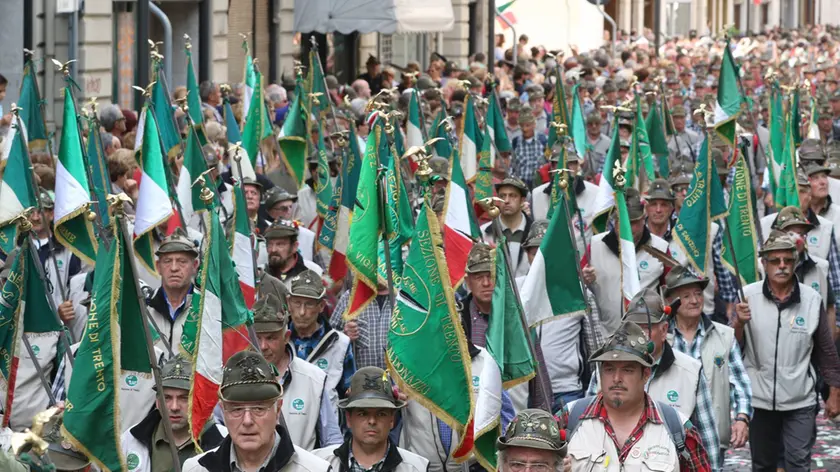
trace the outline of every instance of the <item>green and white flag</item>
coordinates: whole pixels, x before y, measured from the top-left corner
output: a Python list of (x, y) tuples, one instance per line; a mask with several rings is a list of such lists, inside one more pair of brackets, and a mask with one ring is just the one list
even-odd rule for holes
[(476, 178), (474, 185), (474, 200), (479, 201), (493, 196), (494, 192), (492, 169), (493, 167), (491, 155), (493, 154), (491, 129), (486, 123), (482, 142), (482, 146), (479, 155), (479, 160)]
[(330, 174), (329, 164), (324, 137), (324, 128), (323, 124), (319, 119), (318, 126), (318, 160), (317, 175), (313, 176), (314, 191), (316, 192), (316, 208), (318, 216), (322, 221), (329, 213), (329, 209), (332, 199), (334, 190)]
[(257, 70), (254, 92), (251, 98), (251, 103), (242, 134), (242, 146), (246, 152), (251, 164), (252, 168), (256, 169), (260, 166), (265, 166), (265, 162), (262, 162), (260, 149), (260, 145), (264, 139), (272, 136), (272, 127), (265, 108), (263, 105), (262, 78), (261, 74)]
[[(202, 186), (197, 184), (193, 185), (196, 181), (208, 168), (203, 154), (198, 132), (189, 131), (185, 140), (185, 150), (181, 167), (175, 189), (181, 204), (182, 216), (188, 227), (200, 231), (201, 225), (201, 217), (199, 213), (206, 210), (206, 205), (200, 197)], [(211, 179), (211, 175), (204, 175), (207, 180)], [(211, 183), (210, 188), (214, 188)]]
[(63, 125), (56, 169), (54, 221), (55, 225), (54, 235), (59, 242), (87, 264), (93, 264), (96, 258), (97, 242), (91, 221), (87, 219), (91, 198), (84, 153), (82, 147), (82, 140), (70, 87), (64, 87), (64, 98)]
[(153, 232), (158, 225), (167, 221), (173, 213), (172, 205), (167, 187), (165, 159), (162, 153), (160, 140), (157, 130), (157, 123), (151, 111), (146, 106), (145, 113), (145, 122), (140, 163), (142, 172), (135, 212), (134, 239), (133, 245), (139, 261), (143, 264), (145, 269), (156, 275)]
[(655, 179), (655, 168), (650, 141), (643, 115), (641, 103), (641, 96), (636, 96), (636, 108), (635, 139), (635, 150), (637, 154), (637, 160), (640, 164), (640, 172), (643, 168), (649, 183)]
[(715, 130), (725, 142), (731, 146), (735, 146), (736, 132), (736, 121), (741, 112), (741, 106), (744, 100), (739, 88), (739, 72), (731, 53), (729, 41), (727, 41), (724, 51), (719, 78), (719, 82), (714, 114)]
[(533, 327), (547, 321), (558, 319), (557, 317), (573, 316), (585, 313), (587, 306), (577, 271), (568, 269), (578, 264), (575, 241), (569, 230), (567, 215), (564, 207), (567, 203), (565, 199), (560, 199), (559, 205), (551, 219), (548, 228), (521, 289), (522, 302), (529, 326)]
[(676, 223), (672, 231), (674, 240), (679, 245), (696, 273), (706, 274), (708, 255), (712, 245), (711, 222), (718, 219), (726, 217), (728, 213), (723, 194), (723, 190), (709, 147), (709, 141), (708, 136), (703, 142), (688, 191)]
[(425, 128), (425, 121), (420, 108), (419, 99), (419, 92), (415, 89), (411, 89), (409, 98), (408, 117), (406, 123), (406, 144), (408, 148), (415, 146), (423, 146), (425, 142), (424, 136), (426, 135)]
[(755, 225), (753, 204), (754, 198), (749, 169), (743, 155), (739, 153), (735, 166), (735, 176), (730, 190), (728, 214), (726, 220), (732, 239), (732, 246), (730, 246), (728, 238), (724, 238), (724, 243), (721, 253), (722, 263), (735, 275), (735, 259), (741, 276), (741, 284), (746, 285), (760, 280), (757, 253), (759, 249)]
[(451, 159), (453, 149), (446, 131), (446, 119), (447, 119), (445, 110), (442, 108), (436, 116), (429, 131), (430, 138), (442, 138), (442, 139), (433, 144), (433, 153), (437, 156), (442, 157), (448, 160)]
[(603, 232), (607, 230), (609, 225), (609, 221), (615, 207), (615, 174), (621, 165), (620, 143), (617, 131), (618, 130), (617, 119), (615, 119), (612, 127), (613, 133), (610, 147), (605, 159), (601, 178), (599, 182), (599, 190), (595, 200), (592, 227), (595, 234)]
[(25, 134), (22, 130), (22, 125), (20, 121), (14, 120), (5, 139), (10, 142), (8, 157), (5, 162), (5, 167), (0, 184), (0, 251), (7, 255), (14, 249), (18, 226), (10, 221), (20, 215), (26, 208), (38, 208), (37, 195), (32, 176), (31, 166)]
[(495, 266), (493, 277), (494, 289), (492, 299), (492, 309), (486, 334), (486, 344), (485, 349), (491, 358), (485, 360), (479, 379), (479, 385), (474, 416), (474, 454), (479, 463), (488, 470), (497, 470), (496, 441), (501, 434), (501, 411), (503, 390), (508, 390), (530, 380), (535, 376), (536, 368), (535, 360), (531, 354), (527, 333), (522, 321), (523, 312), (513, 289), (514, 282), (507, 269), (505, 253), (499, 249), (507, 243), (502, 239), (497, 247), (491, 251)]
[(485, 125), (491, 144), (482, 146), (482, 149), (489, 147), (490, 167), (495, 166), (495, 154), (497, 150), (500, 152), (509, 152), (511, 149), (510, 141), (506, 131), (505, 124), (495, 89), (492, 89), (488, 99), (488, 110), (485, 119)]
[(245, 51), (246, 55), (244, 66), (243, 81), (244, 85), (243, 96), (243, 117), (247, 117), (250, 112), (250, 108), (253, 96), (258, 82), (253, 60), (250, 51), (247, 39), (242, 42), (242, 47)]
[(143, 318), (137, 302), (137, 287), (129, 258), (132, 254), (119, 227), (122, 222), (114, 218), (115, 235), (109, 249), (98, 251), (92, 294), (91, 306), (85, 332), (75, 356), (75, 363), (68, 386), (62, 433), (74, 447), (83, 453), (104, 472), (130, 470), (121, 448), (120, 393), (119, 382), (122, 374), (127, 371), (145, 378), (151, 377), (151, 365), (143, 337)]
[(462, 170), (467, 183), (471, 183), (476, 179), (479, 155), (482, 144), (481, 130), (478, 124), (474, 101), (469, 95), (465, 101), (464, 106), (465, 108), (463, 126), (459, 140), (459, 154), (461, 161)]
[(821, 135), (817, 123), (819, 116), (819, 110), (817, 104), (817, 100), (815, 97), (811, 97), (810, 117), (808, 129), (806, 138), (811, 139), (821, 139)]
[(170, 98), (171, 96), (166, 85), (166, 78), (163, 72), (163, 66), (159, 61), (155, 63), (156, 70), (155, 81), (152, 87), (151, 102), (153, 108), (157, 126), (164, 152), (167, 158), (173, 158), (181, 152), (181, 143), (180, 132), (175, 123), (173, 107)]
[(186, 80), (187, 96), (188, 112), (193, 124), (199, 131), (199, 138), (202, 140), (201, 145), (207, 144), (204, 128), (203, 114), (199, 92), (199, 85), (194, 71), (191, 53), (191, 47), (186, 47), (187, 63), (187, 82)]

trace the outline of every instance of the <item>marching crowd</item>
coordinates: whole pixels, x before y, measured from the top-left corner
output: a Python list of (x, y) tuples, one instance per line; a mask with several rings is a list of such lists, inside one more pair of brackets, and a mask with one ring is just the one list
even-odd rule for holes
[[(459, 438), (438, 411), (397, 389), (385, 358), (395, 299), (387, 284), (379, 284), (373, 301), (348, 320), (351, 280), (329, 278), (330, 252), (320, 247), (317, 184), (322, 175), (334, 181), (342, 170), (341, 132), (353, 127), (363, 156), (371, 126), (368, 104), (376, 100), (407, 115), (411, 93), (416, 91), (426, 129), (441, 128), (452, 149), (460, 149), (472, 97), (496, 97), (511, 151), (496, 149), (490, 170), (503, 243), (493, 229), (493, 213), (476, 205), (481, 238), (467, 254), (463, 284), (456, 289), (457, 309), (472, 364), (476, 393), (485, 353), (496, 278), (492, 247), (506, 244), (516, 284), (525, 281), (549, 228), (556, 169), (567, 170), (577, 207), (570, 221), (587, 311), (530, 326), (536, 367), (535, 378), (502, 394), (496, 465), (503, 472), (723, 470), (726, 450), (749, 447), (754, 471), (810, 471), (817, 415), (840, 416), (840, 360), (837, 349), (840, 293), (840, 113), (840, 30), (818, 25), (802, 30), (779, 30), (728, 40), (693, 33), (685, 38), (667, 38), (657, 51), (650, 31), (619, 34), (616, 48), (566, 53), (529, 45), (525, 35), (509, 48), (499, 36), (491, 71), (483, 54), (476, 54), (466, 68), (434, 53), (425, 72), (417, 63), (384, 66), (371, 55), (364, 74), (346, 86), (329, 74), (324, 80), (331, 108), (324, 170), (315, 151), (306, 158), (307, 179), (299, 189), (286, 170), (277, 146), (264, 145), (253, 176), (241, 178), (257, 271), (253, 326), (257, 348), (232, 355), (223, 368), (216, 409), (195, 444), (188, 428), (193, 367), (190, 357), (158, 350), (163, 394), (150, 382), (121, 382), (121, 442), (127, 471), (172, 471), (176, 455), (183, 471), (432, 472), (487, 468), (474, 459), (456, 460)], [(48, 151), (30, 152), (41, 207), (30, 215), (36, 248), (58, 316), (75, 339), (81, 339), (89, 320), (93, 269), (53, 236), (56, 165)], [(727, 222), (706, 218), (710, 242), (695, 255), (674, 234), (697, 186), (699, 162), (709, 160), (727, 201), (736, 197), (736, 162), (745, 161), (752, 203), (758, 279), (747, 283), (728, 262)], [(140, 270), (143, 297), (159, 338), (174, 346), (182, 337), (201, 261), (202, 230), (155, 231), (156, 270)], [(245, 87), (204, 82), (198, 88), (207, 141), (202, 150), (225, 215), (233, 214), (236, 143), (229, 141), (228, 125), (242, 122)], [(667, 153), (659, 157), (652, 179), (643, 178), (621, 191), (632, 235), (620, 234), (618, 221), (601, 230), (595, 228), (596, 206), (614, 151), (629, 168), (639, 124), (657, 110), (665, 110)], [(21, 356), (9, 430), (21, 431), (55, 399), (61, 406), (73, 372), (55, 338), (30, 336), (37, 369), (29, 356)], [(97, 110), (112, 193), (138, 199), (138, 113), (109, 104)], [(796, 205), (779, 204), (772, 131), (772, 87), (788, 90), (796, 144)], [(744, 98), (732, 143), (707, 125), (718, 106), (722, 64), (731, 55), (737, 65)], [(428, 162), (431, 207), (442, 219), (454, 180), (449, 156), (437, 153)], [(96, 466), (53, 427), (44, 433), (55, 470), (87, 470)], [(277, 134), (293, 111), (294, 80), (264, 87), (264, 98)], [(582, 143), (556, 138), (556, 106), (580, 107), (581, 134), (566, 132)], [(622, 238), (633, 241), (639, 290), (629, 298), (623, 290)], [(10, 455), (0, 457), (1, 470), (37, 469)], [(186, 110), (172, 108), (179, 130), (190, 127)], [(184, 158), (170, 155), (170, 165), (176, 181)], [(172, 103), (188, 95), (185, 86), (173, 89)], [(11, 255), (6, 255), (0, 284), (9, 277)], [(419, 187), (420, 173), (404, 172), (403, 177)], [(318, 132), (311, 132), (309, 148), (318, 150)], [(51, 383), (48, 393), (38, 378), (39, 369)], [(557, 81), (564, 81), (566, 95), (559, 100)], [(479, 122), (491, 111), (479, 104)], [(703, 274), (690, 261), (705, 260)], [(447, 122), (434, 122), (442, 109)]]

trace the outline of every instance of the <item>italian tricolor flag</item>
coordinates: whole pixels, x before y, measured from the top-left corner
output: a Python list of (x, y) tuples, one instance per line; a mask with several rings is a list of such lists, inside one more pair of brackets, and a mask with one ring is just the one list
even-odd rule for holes
[(254, 266), (253, 247), (251, 236), (252, 232), (248, 218), (246, 204), (240, 183), (236, 182), (233, 189), (233, 208), (234, 230), (231, 234), (231, 256), (235, 264), (235, 269), (239, 278), (239, 283), (247, 308), (251, 309), (256, 299), (256, 287)]
[(717, 97), (714, 113), (715, 130), (730, 146), (734, 146), (736, 135), (736, 120), (741, 111), (741, 105), (744, 100), (739, 89), (739, 81), (738, 68), (732, 56), (729, 42), (727, 41), (722, 60)]
[(155, 119), (149, 107), (144, 107), (143, 113), (144, 121), (144, 132), (142, 138), (142, 146), (141, 155), (139, 160), (142, 172), (136, 208), (134, 231), (134, 248), (141, 263), (153, 274), (157, 274), (155, 266), (155, 251), (152, 233), (157, 226), (169, 220), (174, 213), (167, 187), (165, 162)]
[(189, 399), (190, 410), (189, 415), (192, 436), (196, 444), (206, 423), (218, 401), (217, 396), (225, 361), (235, 353), (248, 348), (249, 344), (246, 326), (252, 322), (251, 315), (246, 306), (239, 284), (238, 275), (233, 266), (224, 237), (224, 232), (215, 209), (211, 207), (204, 215), (207, 233), (203, 242), (202, 254), (197, 285), (203, 289), (195, 292), (191, 302), (191, 314), (185, 323), (180, 344), (182, 350), (193, 359), (194, 372)]
[[(406, 148), (410, 149), (411, 147), (416, 146), (422, 147), (425, 143), (424, 138), (424, 120), (419, 106), (418, 93), (416, 90), (411, 90), (410, 95), (408, 113), (408, 119), (406, 125)], [(416, 171), (417, 165), (413, 160), (410, 163), (413, 172)]]
[(468, 96), (465, 101), (465, 108), (463, 126), (459, 140), (459, 146), (458, 150), (460, 154), (461, 164), (461, 168), (466, 182), (472, 182), (476, 177), (478, 166), (478, 152), (481, 148), (481, 131), (477, 120), (475, 108), (472, 97)]
[(448, 184), (446, 190), (444, 209), (445, 218), (443, 232), (444, 245), (449, 271), (450, 281), (452, 287), (459, 285), (464, 278), (468, 255), (474, 243), (480, 236), (480, 230), (476, 222), (469, 192), (463, 172), (458, 153), (454, 151), (450, 166), (450, 173), (451, 179)]

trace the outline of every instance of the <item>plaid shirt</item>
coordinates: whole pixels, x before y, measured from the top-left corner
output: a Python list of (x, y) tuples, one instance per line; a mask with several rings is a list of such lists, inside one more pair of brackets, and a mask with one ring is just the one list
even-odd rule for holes
[[(616, 449), (619, 453), (619, 461), (623, 464), (633, 447), (644, 434), (644, 429), (648, 423), (655, 424), (660, 424), (664, 423), (653, 401), (649, 395), (645, 395), (645, 407), (636, 426), (623, 445), (619, 445), (615, 431), (609, 419), (608, 410), (604, 407), (603, 396), (599, 393), (590, 406), (585, 410), (580, 419), (597, 419), (603, 423), (605, 431), (613, 442)], [(713, 470), (712, 463), (703, 446), (697, 431), (692, 427), (691, 422), (686, 422), (685, 450), (688, 454), (688, 457), (679, 456), (680, 472), (707, 472)], [(568, 424), (568, 408), (563, 413), (564, 424)]]
[[(720, 442), (718, 434), (711, 394), (706, 378), (701, 368), (696, 395), (694, 410), (690, 418), (701, 440), (710, 460), (714, 470), (718, 470), (716, 464), (720, 464)], [(590, 383), (588, 395), (598, 394), (600, 390), (598, 383), (598, 372), (594, 371)], [(651, 368), (651, 376), (645, 390), (656, 377), (662, 355)], [(672, 349), (666, 342), (665, 349)]]
[(534, 178), (539, 168), (546, 163), (544, 153), (547, 138), (543, 135), (536, 135), (530, 139), (526, 139), (521, 136), (514, 140), (513, 145), (513, 157), (511, 165), (511, 174), (523, 180), (530, 189), (532, 187)]
[(390, 450), (390, 441), (388, 441), (388, 445), (384, 455), (378, 462), (374, 464), (368, 469), (366, 469), (358, 463), (353, 454), (353, 450), (352, 445), (348, 448), (349, 452), (349, 472), (380, 472), (384, 466), (385, 459), (386, 459)]
[[(369, 366), (376, 366), (386, 370), (385, 359), (385, 352), (387, 345), (387, 340), (391, 319), (391, 308), (387, 300), (387, 295), (379, 296), (364, 308), (360, 314), (355, 320), (358, 324), (359, 332), (359, 338), (352, 342), (357, 369)], [(330, 324), (337, 330), (343, 330), (345, 323), (343, 316), (349, 300), (350, 290), (343, 293), (336, 306), (330, 320)]]
[[(294, 323), (290, 323), (291, 339), (294, 346), (297, 357), (306, 360), (321, 341), (327, 332), (327, 321), (323, 318), (319, 318), (320, 327), (309, 338), (301, 338), (295, 330)], [(342, 380), (337, 387), (337, 392), (340, 398), (344, 398), (348, 389), (350, 388), (350, 379), (356, 371), (355, 361), (353, 354), (353, 348), (352, 343), (348, 347), (344, 359), (343, 365)]]
[(722, 228), (717, 233), (713, 241), (712, 250), (712, 258), (713, 266), (716, 282), (717, 291), (722, 300), (729, 303), (737, 303), (738, 299), (738, 295), (736, 281), (734, 276), (730, 271), (726, 269), (722, 262), (721, 254), (723, 245), (723, 229)]
[[(751, 383), (743, 364), (741, 351), (737, 342), (734, 342), (728, 356), (729, 368), (730, 398), (730, 406), (735, 415), (744, 414), (751, 418), (752, 414), (751, 400), (752, 396)], [(674, 336), (672, 345), (675, 350), (682, 352), (696, 359), (701, 361), (701, 350), (707, 331), (707, 325), (712, 327), (711, 322), (706, 315), (702, 315), (701, 321), (698, 325), (697, 330), (691, 345), (687, 345), (686, 340), (676, 326), (676, 320), (672, 319), (669, 326), (669, 330)]]

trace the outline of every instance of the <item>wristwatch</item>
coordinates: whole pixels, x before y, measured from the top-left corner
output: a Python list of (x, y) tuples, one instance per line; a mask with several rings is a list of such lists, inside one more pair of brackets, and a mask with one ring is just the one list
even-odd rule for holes
[(744, 422), (748, 426), (750, 425), (750, 421), (749, 418), (743, 415), (738, 415), (735, 420), (735, 421), (739, 421)]

